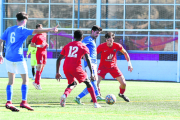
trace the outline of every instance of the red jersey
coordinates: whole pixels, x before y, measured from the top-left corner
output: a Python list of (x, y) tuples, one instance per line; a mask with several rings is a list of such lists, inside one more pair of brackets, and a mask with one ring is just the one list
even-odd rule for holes
[(100, 52), (101, 56), (99, 67), (104, 67), (109, 68), (116, 67), (117, 65), (116, 60), (117, 62), (117, 58), (116, 55), (117, 51), (119, 51), (123, 49), (123, 46), (121, 44), (113, 42), (113, 46), (112, 47), (108, 47), (107, 44), (108, 43), (103, 43), (98, 46), (97, 49), (97, 54), (99, 54)]
[[(47, 34), (46, 33), (42, 33), (40, 34), (36, 34), (33, 38), (31, 42), (36, 44), (37, 45), (47, 44), (46, 39)], [(37, 48), (37, 53), (42, 53), (46, 52), (46, 50), (47, 46), (46, 46), (42, 48), (37, 47), (39, 48)]]
[(64, 62), (63, 69), (76, 69), (76, 70), (80, 68), (78, 67), (82, 68), (81, 64), (81, 60), (82, 58), (85, 54), (89, 54), (89, 49), (80, 41), (75, 41), (68, 43), (62, 50), (60, 54), (65, 56), (65, 60)]

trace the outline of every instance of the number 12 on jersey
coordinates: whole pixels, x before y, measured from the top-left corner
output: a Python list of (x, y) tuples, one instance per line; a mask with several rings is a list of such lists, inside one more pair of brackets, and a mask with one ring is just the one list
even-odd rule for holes
[(76, 46), (69, 46), (69, 52), (68, 57), (72, 57), (77, 58), (77, 54), (76, 54), (78, 50), (78, 47)]

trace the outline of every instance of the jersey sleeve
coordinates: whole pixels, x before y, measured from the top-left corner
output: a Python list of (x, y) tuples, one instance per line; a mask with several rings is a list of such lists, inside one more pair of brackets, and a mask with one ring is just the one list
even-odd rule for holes
[(124, 47), (120, 44), (117, 44), (118, 49), (120, 52), (123, 48)]
[(61, 55), (65, 56), (65, 50), (66, 46), (65, 45), (60, 53)]
[(82, 42), (85, 46), (86, 45), (89, 44), (90, 40), (86, 37), (85, 37)]
[(32, 39), (31, 43), (32, 41), (32, 43), (36, 43), (37, 38), (36, 34)]
[(22, 31), (21, 31), (23, 35), (28, 35), (26, 36), (32, 35), (32, 34), (34, 30), (25, 28), (26, 27), (22, 27)]
[(5, 41), (7, 40), (7, 35), (8, 37), (7, 33), (8, 33), (6, 29), (5, 32), (2, 34), (1, 39)]
[(102, 50), (102, 44), (100, 44), (97, 48), (97, 54), (99, 54)]
[(90, 54), (89, 50), (85, 45), (84, 48), (84, 54)]

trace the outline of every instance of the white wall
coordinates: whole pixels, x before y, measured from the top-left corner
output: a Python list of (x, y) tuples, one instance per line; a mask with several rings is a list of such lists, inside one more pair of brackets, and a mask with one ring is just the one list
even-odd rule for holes
[[(134, 69), (132, 73), (131, 74), (128, 70), (127, 61), (125, 60), (118, 60), (117, 62), (118, 66), (123, 74), (125, 76), (126, 80), (143, 80), (162, 81), (177, 81), (177, 61), (144, 61), (137, 60), (131, 61)], [(42, 73), (42, 78), (55, 78), (56, 70), (56, 59), (48, 59), (44, 70)], [(6, 73), (5, 63), (1, 64), (0, 65), (0, 77), (7, 77), (7, 71)], [(32, 77), (32, 75), (30, 63), (30, 59), (28, 59), (27, 63), (28, 65), (29, 77)], [(63, 72), (62, 66), (61, 64), (60, 72), (62, 75), (64, 79), (65, 77), (65, 76)], [(110, 74), (107, 74), (105, 79), (113, 79)], [(62, 65), (64, 61), (64, 58), (61, 63)], [(16, 77), (20, 77), (20, 75), (16, 75)], [(98, 62), (99, 64), (99, 61)]]

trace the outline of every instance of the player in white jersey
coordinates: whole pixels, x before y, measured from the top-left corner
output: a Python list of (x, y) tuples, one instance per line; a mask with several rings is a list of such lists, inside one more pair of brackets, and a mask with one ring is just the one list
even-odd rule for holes
[[(26, 62), (24, 58), (23, 51), (23, 44), (27, 37), (30, 35), (34, 34), (47, 32), (52, 31), (57, 32), (57, 26), (53, 28), (47, 29), (36, 29), (34, 30), (25, 28), (24, 26), (26, 25), (28, 19), (28, 15), (24, 12), (20, 12), (16, 14), (17, 21), (17, 25), (7, 28), (1, 37), (0, 42), (0, 64), (2, 64), (4, 59), (3, 58), (2, 54), (3, 42), (4, 40), (6, 43), (6, 51), (5, 55), (6, 59), (5, 58), (6, 68), (8, 73), (9, 81), (6, 89), (7, 97), (7, 102), (5, 105), (6, 108), (12, 110), (10, 111), (14, 111), (18, 112), (19, 110), (12, 104), (13, 86), (15, 79), (15, 74), (20, 74), (23, 80), (21, 88), (22, 96), (22, 101), (20, 105), (21, 108), (25, 108), (32, 111), (35, 110), (30, 106), (29, 106), (27, 102), (28, 82), (29, 79), (28, 74), (27, 66)], [(41, 47), (39, 46), (38, 46), (36, 47)]]
[[(95, 79), (93, 80), (91, 80), (92, 85), (93, 85), (97, 100), (100, 101), (104, 101), (105, 99), (101, 97), (99, 91), (98, 92), (97, 82), (98, 78), (97, 71), (97, 56), (96, 45), (95, 41), (96, 39), (99, 35), (102, 30), (102, 28), (96, 25), (94, 25), (91, 30), (91, 35), (84, 38), (85, 39), (81, 42), (83, 43), (87, 46), (90, 52), (90, 56), (92, 65), (93, 74), (95, 75)], [(75, 102), (79, 103), (77, 104), (82, 104), (80, 100), (82, 98), (89, 93), (86, 87), (75, 99)], [(90, 77), (90, 72), (88, 67), (86, 61), (84, 61), (85, 70)]]

